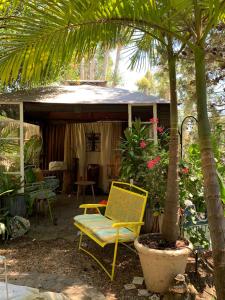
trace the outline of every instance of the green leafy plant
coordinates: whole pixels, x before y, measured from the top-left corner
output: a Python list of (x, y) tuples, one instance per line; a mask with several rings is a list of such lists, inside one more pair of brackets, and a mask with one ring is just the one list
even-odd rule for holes
[(4, 198), (4, 195), (10, 193), (10, 195), (14, 195), (18, 193), (18, 192), (21, 188), (23, 184), (21, 181), (21, 180), (20, 176), (9, 174), (0, 171), (0, 196), (3, 196)]
[[(200, 152), (199, 145), (194, 143), (189, 146), (186, 161), (181, 161), (180, 166), (180, 182), (179, 180), (180, 202), (181, 206), (184, 207), (185, 201), (188, 200), (192, 201), (198, 213), (206, 213), (206, 205), (204, 197), (203, 188), (203, 176), (201, 166)], [(196, 217), (196, 211), (189, 211), (191, 212), (186, 221), (193, 225), (193, 226), (187, 226), (185, 230), (189, 237), (191, 242), (195, 245), (202, 245), (203, 248), (207, 249), (209, 246), (209, 241), (205, 230), (200, 227), (194, 226), (197, 222)], [(222, 175), (218, 170), (217, 172), (222, 202), (225, 204), (225, 187), (223, 179), (224, 173), (224, 166), (223, 162), (224, 156), (223, 149), (219, 141), (220, 127), (219, 125), (219, 132), (216, 128), (213, 138), (214, 151), (216, 159), (217, 165), (217, 169), (221, 171)]]
[(200, 155), (199, 144), (193, 144), (189, 146), (187, 157), (188, 157), (186, 161), (180, 161), (180, 171), (179, 169), (180, 176), (179, 184), (180, 190), (179, 188), (180, 194), (180, 202), (181, 206), (185, 206), (184, 205), (185, 200), (191, 200), (194, 204), (198, 212), (206, 212), (206, 206), (204, 198), (203, 185), (203, 177), (201, 169)]
[(209, 249), (210, 243), (209, 239), (207, 236), (207, 219), (203, 219), (199, 216), (197, 212), (196, 213), (195, 205), (190, 202), (185, 208), (184, 211), (184, 218), (182, 226), (185, 233), (185, 237), (187, 235), (188, 238), (196, 248), (200, 247), (204, 249)]
[(24, 164), (27, 165), (36, 165), (39, 160), (43, 142), (41, 136), (37, 135), (34, 135), (30, 137), (30, 139), (25, 142), (24, 147)]
[[(0, 211), (0, 234), (3, 240), (8, 239), (10, 232), (9, 221), (11, 217), (10, 218), (9, 211), (5, 208), (1, 208)], [(0, 193), (0, 201), (6, 195), (14, 191), (12, 190), (7, 190), (5, 191)]]
[[(206, 212), (206, 205), (204, 197), (203, 186), (203, 177), (201, 164), (200, 151), (199, 144), (194, 143), (189, 146), (187, 151), (186, 160), (180, 162), (180, 182), (179, 180), (180, 202), (181, 206), (185, 206), (184, 205), (185, 200), (191, 200), (195, 206), (198, 212)], [(222, 145), (217, 136), (220, 134), (220, 125), (219, 127), (219, 133), (216, 129), (214, 132), (213, 139), (215, 157), (216, 157), (218, 181), (219, 181), (221, 196), (222, 201), (225, 203), (224, 177), (225, 173), (224, 160), (225, 157)]]

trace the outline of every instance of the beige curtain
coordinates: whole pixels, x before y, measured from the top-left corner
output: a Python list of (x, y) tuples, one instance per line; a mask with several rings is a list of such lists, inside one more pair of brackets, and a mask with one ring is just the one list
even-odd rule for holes
[[(85, 180), (86, 176), (87, 164), (100, 164), (100, 174), (99, 187), (103, 189), (103, 191), (107, 192), (109, 183), (107, 175), (107, 169), (108, 165), (113, 164), (118, 164), (118, 149), (120, 141), (121, 133), (121, 123), (103, 122), (98, 122), (96, 123), (84, 123), (68, 124), (66, 125), (64, 149), (64, 160), (66, 163), (69, 171), (72, 163), (73, 158), (79, 158), (79, 164), (78, 179), (83, 178)], [(101, 144), (99, 152), (86, 152), (86, 139), (85, 134), (94, 132), (101, 134)], [(63, 185), (68, 185), (65, 181)], [(64, 192), (66, 189), (64, 187)]]
[(121, 153), (120, 148), (122, 132), (122, 123), (120, 122), (115, 122), (113, 123), (112, 124), (112, 144), (111, 159), (110, 163), (113, 167), (113, 172), (112, 176), (117, 177), (119, 176), (120, 169), (121, 163)]
[(107, 174), (107, 167), (110, 163), (110, 161), (112, 153), (112, 132), (113, 130), (112, 123), (100, 123), (101, 127), (101, 167), (102, 165), (101, 172), (101, 177), (102, 187), (105, 193), (106, 192), (108, 191), (108, 186), (109, 184)]
[(69, 171), (72, 164), (72, 160), (77, 157), (79, 159), (79, 163), (78, 178), (83, 177), (81, 178), (85, 178), (86, 174), (85, 172), (86, 162), (86, 150), (85, 129), (83, 125), (83, 124), (76, 123), (74, 124), (67, 124), (66, 127), (65, 137), (64, 148), (64, 160), (66, 163)]
[(71, 188), (73, 183), (71, 181), (71, 170), (72, 162), (74, 158), (79, 158), (78, 179), (85, 178), (86, 174), (85, 173), (86, 155), (86, 151), (85, 130), (83, 124), (76, 123), (74, 124), (68, 124), (67, 123), (65, 132), (64, 149), (64, 160), (67, 166), (68, 173), (67, 171), (64, 175), (63, 186), (63, 191), (69, 193), (67, 192), (71, 192)]

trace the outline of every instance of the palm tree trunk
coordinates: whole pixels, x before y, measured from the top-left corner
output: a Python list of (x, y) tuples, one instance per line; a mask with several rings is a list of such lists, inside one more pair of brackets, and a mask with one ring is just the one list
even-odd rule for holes
[(168, 50), (168, 64), (169, 68), (170, 90), (170, 132), (169, 155), (169, 162), (167, 182), (167, 186), (165, 206), (164, 216), (163, 220), (162, 229), (162, 234), (165, 239), (169, 241), (176, 241), (179, 235), (178, 224), (178, 209), (179, 205), (178, 190), (178, 118), (177, 101), (176, 78), (176, 56), (174, 55), (171, 41), (169, 41)]
[(207, 103), (205, 69), (205, 55), (203, 47), (200, 46), (194, 50), (195, 58), (196, 80), (197, 103), (198, 121), (198, 129), (201, 157), (202, 167), (204, 182), (204, 190), (207, 208), (208, 219), (212, 245), (214, 264), (214, 277), (217, 294), (217, 299), (225, 299), (225, 219), (223, 213), (222, 203), (220, 197), (219, 185), (217, 177), (216, 168), (211, 142), (210, 135), (211, 134), (207, 110)]
[(89, 62), (89, 78), (90, 80), (94, 80), (95, 78), (95, 55)]
[(115, 66), (113, 74), (113, 79), (112, 86), (114, 87), (118, 84), (117, 82), (118, 78), (118, 74), (119, 68), (120, 57), (122, 46), (123, 45), (119, 44), (118, 43), (116, 53), (116, 57)]
[(85, 62), (83, 57), (80, 63), (80, 80), (84, 80), (85, 78), (85, 70), (84, 67), (85, 69), (84, 64)]
[(102, 80), (106, 80), (107, 78), (107, 74), (109, 59), (109, 48), (107, 47), (106, 46), (104, 56), (103, 69), (102, 76)]

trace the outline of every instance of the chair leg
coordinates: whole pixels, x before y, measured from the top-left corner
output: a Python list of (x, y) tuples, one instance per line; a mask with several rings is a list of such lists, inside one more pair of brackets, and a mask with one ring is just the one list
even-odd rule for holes
[(80, 187), (79, 183), (77, 186), (77, 196), (76, 194), (77, 204), (79, 200)]
[(50, 219), (52, 223), (54, 223), (53, 218), (51, 207), (50, 200), (47, 198), (48, 207)]
[(95, 196), (93, 184), (91, 186), (92, 194), (94, 202), (95, 204)]
[(35, 210), (36, 222), (39, 223), (38, 213), (40, 212), (40, 201), (41, 200), (37, 199), (35, 201)]
[(115, 268), (117, 255), (118, 245), (118, 240), (117, 238), (115, 244), (114, 249), (114, 253), (112, 267), (112, 272), (110, 278), (112, 282), (114, 278)]
[(78, 247), (79, 251), (81, 249), (82, 241), (83, 234), (84, 233), (80, 232), (80, 237)]

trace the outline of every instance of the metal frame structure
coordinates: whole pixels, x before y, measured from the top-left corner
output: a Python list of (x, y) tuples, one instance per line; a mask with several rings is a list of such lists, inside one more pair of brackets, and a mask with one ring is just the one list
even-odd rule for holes
[[(132, 116), (132, 107), (138, 107), (142, 106), (149, 107), (153, 107), (153, 118), (156, 119), (157, 119), (157, 105), (156, 103), (152, 104), (140, 104), (137, 103), (133, 104), (128, 104), (128, 126), (131, 127), (132, 127), (132, 121), (133, 123)], [(154, 144), (157, 145), (158, 143), (157, 127), (157, 123), (153, 123), (153, 136)], [(142, 122), (142, 124), (147, 124), (146, 122)], [(149, 125), (149, 122), (148, 123)]]
[[(15, 139), (19, 141), (19, 145), (20, 145), (19, 149), (20, 163), (20, 168), (19, 172), (9, 172), (13, 174), (18, 174), (21, 176), (21, 180), (23, 183), (24, 179), (24, 120), (23, 103), (21, 102), (8, 102), (2, 101), (1, 100), (0, 105), (13, 105), (18, 106), (19, 110), (19, 120), (14, 120), (19, 122), (19, 136), (15, 138), (8, 138), (11, 139)], [(21, 192), (23, 192), (23, 189), (21, 189)], [(1, 140), (1, 136), (0, 138)]]

